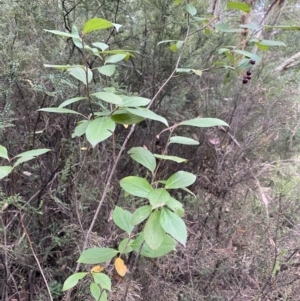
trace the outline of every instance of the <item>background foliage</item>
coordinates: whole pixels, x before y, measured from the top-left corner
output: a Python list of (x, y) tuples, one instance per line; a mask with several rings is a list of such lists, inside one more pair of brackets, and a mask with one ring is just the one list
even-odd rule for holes
[[(180, 146), (173, 144), (169, 153), (188, 159), (184, 169), (197, 175), (197, 180), (191, 189), (197, 195), (196, 199), (185, 193), (175, 193), (185, 206), (185, 221), (188, 226), (188, 241), (186, 247), (178, 245), (176, 252), (156, 260), (141, 259), (131, 281), (127, 300), (298, 300), (299, 282), (299, 112), (299, 66), (296, 61), (293, 67), (279, 72), (276, 68), (298, 52), (299, 30), (289, 31), (278, 29), (263, 32), (265, 39), (285, 42), (286, 47), (271, 47), (266, 51), (256, 50), (263, 60), (252, 67), (252, 79), (246, 84), (242, 83), (244, 73), (236, 73), (224, 65), (233, 63), (218, 49), (241, 44), (241, 34), (218, 31), (204, 23), (200, 22), (192, 28), (178, 67), (202, 70), (202, 76), (193, 73), (177, 72), (160, 93), (151, 109), (174, 123), (197, 117), (217, 117), (230, 124), (230, 132), (217, 128), (206, 129), (182, 128), (176, 134), (191, 136), (200, 142), (200, 146)], [(180, 50), (170, 46), (176, 42), (158, 44), (167, 40), (184, 40), (187, 27), (186, 2), (165, 0), (141, 1), (49, 1), (1, 1), (0, 102), (0, 141), (9, 151), (10, 157), (31, 149), (49, 147), (52, 151), (17, 168), (11, 176), (1, 180), (0, 201), (1, 232), (0, 251), (0, 291), (2, 300), (48, 300), (46, 287), (32, 253), (33, 248), (44, 272), (54, 300), (66, 300), (66, 295), (60, 291), (64, 281), (74, 270), (86, 234), (101, 196), (116, 155), (129, 130), (118, 125), (113, 142), (107, 139), (92, 150), (84, 138), (70, 139), (78, 119), (72, 115), (48, 114), (36, 110), (46, 107), (56, 107), (65, 100), (83, 94), (84, 86), (64, 72), (44, 68), (44, 64), (77, 64), (83, 60), (83, 52), (69, 39), (61, 39), (42, 30), (53, 29), (69, 32), (75, 23), (79, 29), (89, 18), (100, 17), (122, 25), (120, 32), (110, 30), (92, 33), (91, 41), (97, 39), (110, 45), (111, 49), (127, 49), (135, 51), (132, 59), (120, 63), (116, 73), (110, 80), (94, 76), (93, 93), (109, 84), (124, 93), (152, 98), (174, 70)], [(145, 174), (146, 170), (133, 162), (125, 152), (115, 174), (106, 200), (89, 240), (89, 247), (115, 247), (123, 237), (112, 221), (112, 211), (116, 205), (133, 212), (140, 204), (136, 198), (126, 198), (119, 184), (120, 179), (129, 175)], [(156, 153), (166, 143), (167, 135), (156, 137), (163, 125), (152, 121), (142, 121), (129, 140), (127, 148), (144, 145)], [(299, 1), (290, 1), (281, 7), (273, 7), (265, 22), (270, 25), (299, 25)], [(226, 10), (226, 2), (222, 3), (217, 14), (221, 21), (235, 28), (240, 24), (241, 12), (237, 10)], [(259, 23), (272, 3), (268, 1), (254, 1), (251, 22)], [(115, 278), (110, 300), (121, 300), (126, 290), (127, 280)], [(212, 4), (207, 1), (190, 1), (197, 9), (197, 16), (206, 18)], [(88, 291), (83, 282), (71, 295), (74, 300), (88, 300)], [(180, 170), (179, 164), (164, 165), (161, 178)], [(104, 63), (98, 58), (89, 58), (90, 66), (100, 66)], [(134, 256), (125, 259), (130, 271), (134, 263)], [(246, 45), (244, 49), (254, 53), (253, 45)], [(74, 109), (86, 110), (78, 104), (72, 104)]]

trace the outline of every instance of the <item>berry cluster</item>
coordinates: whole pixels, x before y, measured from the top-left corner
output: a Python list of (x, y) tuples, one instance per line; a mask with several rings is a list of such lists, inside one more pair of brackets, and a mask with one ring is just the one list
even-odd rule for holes
[[(252, 72), (249, 70), (248, 70), (243, 78), (243, 84), (247, 84), (250, 79), (251, 81), (252, 76), (251, 78)], [(250, 60), (249, 62), (252, 66), (253, 64), (254, 66), (255, 62), (254, 60)]]

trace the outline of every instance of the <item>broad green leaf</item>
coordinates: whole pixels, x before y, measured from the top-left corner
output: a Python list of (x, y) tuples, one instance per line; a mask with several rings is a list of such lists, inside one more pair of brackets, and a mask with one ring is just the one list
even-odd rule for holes
[(9, 160), (8, 154), (7, 150), (4, 146), (0, 145), (0, 157), (5, 159)]
[(177, 200), (171, 197), (170, 198), (167, 204), (167, 206), (172, 210), (173, 210), (174, 213), (180, 217), (182, 217), (184, 214), (183, 204), (181, 203)]
[(116, 69), (116, 66), (115, 65), (111, 65), (107, 64), (109, 65), (105, 65), (98, 68), (97, 69), (99, 72), (100, 73), (106, 76), (112, 76), (114, 73)]
[(139, 163), (148, 169), (153, 173), (156, 167), (156, 160), (153, 154), (148, 150), (142, 147), (132, 147), (128, 152), (132, 159)]
[(70, 289), (77, 285), (78, 281), (83, 278), (89, 273), (85, 272), (78, 272), (80, 273), (76, 273), (68, 277), (65, 281), (63, 286), (62, 291), (65, 291)]
[(280, 25), (274, 26), (266, 25), (264, 26), (266, 30), (273, 29), (291, 30), (300, 30), (300, 26), (294, 25)]
[(235, 49), (237, 50), (232, 50), (236, 53), (243, 55), (248, 58), (251, 59), (252, 59), (258, 62), (259, 61), (261, 60), (260, 56), (259, 56), (256, 54), (243, 50)]
[(49, 112), (63, 114), (76, 114), (86, 117), (80, 113), (76, 112), (76, 111), (64, 108), (61, 108), (57, 107), (59, 108), (43, 108), (38, 110), (38, 111)]
[(129, 253), (133, 250), (130, 245), (133, 241), (133, 240), (129, 238), (124, 238), (126, 239), (123, 239), (120, 243), (118, 247), (118, 249), (121, 254), (125, 254)]
[(249, 29), (254, 31), (258, 31), (262, 29), (261, 28), (258, 24), (254, 23), (250, 23), (248, 24), (243, 24), (239, 25), (240, 27)]
[(172, 143), (176, 143), (186, 145), (199, 145), (199, 142), (191, 138), (184, 137), (180, 136), (175, 136), (170, 138), (170, 144)]
[(185, 246), (187, 239), (187, 231), (186, 226), (184, 222), (179, 216), (167, 209), (163, 208), (161, 209), (160, 220), (160, 224), (164, 231), (172, 236), (172, 237)]
[(119, 105), (122, 103), (122, 98), (119, 96), (115, 94), (107, 92), (95, 92), (97, 93), (92, 93), (91, 95), (96, 97), (106, 102), (114, 104)]
[(116, 225), (130, 235), (134, 227), (130, 222), (132, 215), (129, 211), (123, 209), (117, 206), (116, 206), (113, 212), (113, 220)]
[(219, 119), (215, 118), (195, 118), (190, 120), (184, 121), (179, 123), (179, 125), (183, 125), (199, 127), (203, 128), (207, 127), (220, 126), (229, 126), (227, 123)]
[(286, 46), (286, 44), (284, 42), (271, 40), (262, 40), (258, 42), (258, 44), (266, 46)]
[(170, 194), (165, 189), (161, 188), (156, 188), (158, 189), (154, 189), (149, 192), (148, 197), (150, 203), (153, 209), (157, 208), (162, 207), (167, 204), (170, 198)]
[(2, 179), (8, 175), (10, 174), (13, 169), (11, 166), (0, 166), (0, 179)]
[(147, 98), (135, 96), (121, 96), (122, 100), (122, 107), (134, 107), (145, 106), (149, 104), (151, 100)]
[(186, 163), (187, 161), (187, 159), (181, 158), (176, 156), (162, 155), (158, 154), (154, 154), (155, 157), (159, 159), (168, 160), (169, 160), (179, 163), (184, 163), (182, 162)]
[(101, 296), (101, 297), (99, 301), (107, 301), (107, 294), (105, 290), (103, 290)]
[(102, 273), (92, 273), (93, 278), (95, 283), (99, 284), (101, 287), (103, 289), (111, 291), (111, 281), (109, 277), (106, 274)]
[(181, 49), (183, 45), (184, 41), (180, 41), (182, 40), (178, 41), (177, 41), (176, 45), (177, 49)]
[(165, 185), (165, 188), (168, 189), (175, 189), (187, 187), (191, 185), (195, 182), (196, 178), (197, 177), (193, 174), (188, 172), (183, 171), (179, 171), (175, 173), (170, 177), (169, 177)]
[(108, 63), (116, 63), (123, 60), (124, 59), (125, 59), (128, 54), (129, 53), (123, 53), (121, 54), (117, 54), (110, 56), (105, 59), (105, 63), (107, 64)]
[(140, 224), (142, 222), (146, 219), (147, 219), (150, 214), (151, 214), (152, 210), (152, 206), (148, 205), (144, 205), (144, 206), (139, 207), (133, 214), (131, 218), (130, 223), (135, 226), (136, 225)]
[(248, 13), (250, 12), (251, 8), (248, 4), (240, 2), (228, 2), (227, 5), (227, 9), (235, 9)]
[(87, 249), (82, 252), (77, 262), (87, 264), (97, 264), (102, 263), (113, 258), (118, 252), (117, 250), (110, 248), (103, 248), (96, 247), (88, 249)]
[(71, 67), (73, 68), (68, 68), (67, 70), (70, 74), (71, 75), (75, 78), (79, 80), (86, 85), (87, 85), (87, 81), (89, 83), (92, 79), (93, 78), (93, 74), (91, 70), (88, 67), (87, 70), (88, 74), (88, 78), (86, 81), (86, 73), (84, 69), (86, 69), (83, 67)]
[(144, 198), (148, 198), (147, 197), (152, 188), (148, 181), (146, 179), (139, 177), (133, 176), (129, 176), (124, 178), (120, 181), (120, 186), (128, 193), (132, 195)]
[(62, 103), (60, 104), (58, 108), (62, 108), (73, 103), (80, 101), (80, 100), (87, 99), (87, 97), (77, 97), (73, 98), (66, 100)]
[(101, 291), (101, 290), (98, 284), (92, 282), (90, 285), (90, 290), (91, 294), (94, 298), (94, 299), (98, 301), (100, 299)]
[(21, 157), (17, 160), (13, 166), (13, 168), (14, 168), (21, 164), (22, 163), (29, 161), (36, 158), (37, 157), (28, 156), (25, 156)]
[[(117, 92), (115, 91), (117, 90), (113, 87), (106, 87), (102, 89), (106, 92), (113, 93)], [(120, 95), (121, 98), (124, 99), (122, 97), (124, 96)]]
[(34, 149), (36, 150), (32, 150), (24, 152), (23, 152), (15, 156), (16, 157), (20, 157), (27, 156), (25, 157), (31, 156), (33, 157), (41, 155), (46, 153), (52, 150), (50, 149)]
[(167, 254), (172, 251), (173, 251), (177, 250), (175, 248), (176, 244), (175, 240), (168, 235), (164, 235), (163, 241), (157, 250), (152, 250), (144, 241), (144, 236), (143, 231), (134, 241), (131, 245), (135, 252), (139, 252), (141, 244), (144, 243), (141, 251), (141, 255), (146, 257), (153, 258), (158, 258), (163, 256)]
[(159, 121), (163, 123), (167, 126), (168, 126), (168, 124), (167, 120), (163, 117), (147, 109), (139, 108), (134, 109), (132, 108), (127, 108), (127, 111), (133, 114), (141, 117), (146, 118), (153, 120)]
[(144, 120), (144, 118), (130, 113), (126, 110), (116, 110), (111, 117), (112, 120), (117, 123), (122, 124), (129, 125), (138, 123)]
[(269, 46), (263, 45), (259, 43), (255, 43), (255, 44), (259, 49), (263, 51), (267, 51), (269, 48)]
[(107, 20), (100, 18), (95, 18), (88, 20), (84, 25), (83, 29), (83, 33), (86, 34), (93, 31), (98, 30), (100, 30), (110, 28), (114, 26), (113, 23)]
[(87, 139), (93, 147), (93, 148), (100, 142), (105, 140), (110, 137), (113, 133), (115, 129), (115, 123), (108, 117), (99, 117), (90, 122), (89, 123), (86, 129), (86, 137)]
[(160, 211), (156, 210), (151, 214), (146, 223), (144, 229), (144, 237), (145, 241), (149, 246), (152, 250), (157, 250), (162, 243), (165, 235), (166, 235), (163, 229), (160, 224)]
[(197, 10), (193, 5), (189, 4), (187, 4), (186, 7), (186, 11), (192, 16), (196, 15), (197, 14)]
[(102, 51), (106, 50), (109, 46), (107, 44), (100, 42), (96, 42), (91, 44), (96, 47), (101, 49)]
[(56, 30), (50, 30), (44, 29), (44, 31), (52, 33), (56, 35), (58, 35), (64, 37), (78, 38), (78, 36), (74, 34), (60, 31)]
[(75, 127), (74, 132), (72, 135), (72, 138), (77, 137), (79, 137), (86, 133), (86, 130), (88, 126), (91, 121), (85, 120), (84, 120), (80, 122), (80, 124)]
[(236, 28), (232, 28), (230, 27), (226, 24), (219, 23), (214, 25), (215, 29), (216, 29), (221, 32), (231, 33), (238, 32), (242, 32), (243, 30), (244, 29)]

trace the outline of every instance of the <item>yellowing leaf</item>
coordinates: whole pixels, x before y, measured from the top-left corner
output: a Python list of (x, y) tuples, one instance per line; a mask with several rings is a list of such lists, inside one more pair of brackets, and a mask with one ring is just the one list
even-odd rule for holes
[(94, 272), (95, 273), (99, 273), (104, 270), (104, 267), (100, 266), (101, 265), (98, 265), (94, 266), (91, 270), (92, 274)]
[(121, 258), (117, 257), (119, 258), (116, 258), (115, 263), (115, 268), (117, 272), (120, 276), (124, 277), (127, 271), (127, 267), (124, 263), (124, 262)]

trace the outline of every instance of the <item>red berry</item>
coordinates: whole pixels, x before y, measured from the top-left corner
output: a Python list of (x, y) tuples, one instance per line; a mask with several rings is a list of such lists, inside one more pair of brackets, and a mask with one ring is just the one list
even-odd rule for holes
[(252, 72), (249, 70), (246, 72), (247, 76), (251, 76)]
[(242, 84), (247, 84), (248, 83), (248, 79), (246, 78), (244, 78), (242, 82), (244, 83)]
[(247, 76), (246, 79), (250, 80), (252, 77), (251, 76)]
[(249, 62), (250, 64), (255, 65), (255, 60), (251, 59)]

